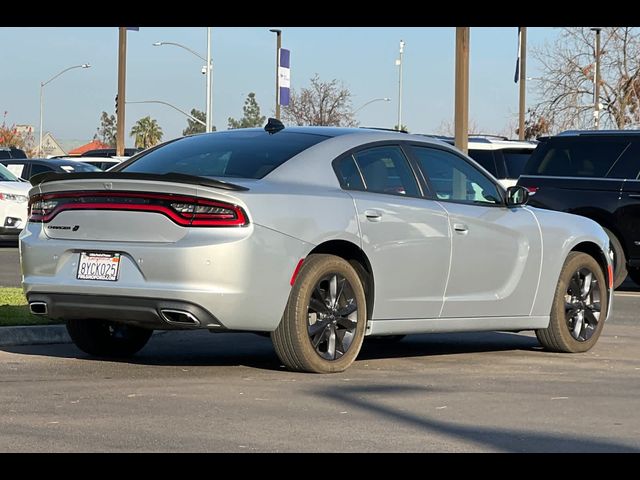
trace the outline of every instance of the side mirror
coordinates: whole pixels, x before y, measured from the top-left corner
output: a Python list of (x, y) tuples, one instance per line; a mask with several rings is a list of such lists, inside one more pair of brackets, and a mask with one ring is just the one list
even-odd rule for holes
[(512, 186), (507, 188), (506, 195), (506, 205), (509, 207), (517, 206), (521, 206), (526, 204), (529, 198), (529, 193), (526, 187), (520, 186)]

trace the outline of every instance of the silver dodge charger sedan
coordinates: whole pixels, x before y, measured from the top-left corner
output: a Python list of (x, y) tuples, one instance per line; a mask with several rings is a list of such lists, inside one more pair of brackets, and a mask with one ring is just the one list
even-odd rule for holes
[(558, 352), (584, 352), (596, 343), (610, 310), (612, 271), (608, 237), (597, 223), (583, 217), (526, 207), (528, 192), (522, 187), (503, 188), (485, 169), (446, 143), (426, 137), (388, 131), (323, 127), (286, 127), (271, 118), (265, 129), (242, 129), (180, 138), (147, 150), (105, 173), (42, 174), (31, 180), (29, 222), (19, 238), (24, 288), (32, 312), (65, 321), (71, 338), (83, 352), (101, 357), (133, 355), (145, 345), (154, 329), (207, 329), (213, 332), (242, 331), (269, 333), (280, 360), (291, 370), (326, 373), (343, 371), (355, 360), (367, 335), (388, 342), (413, 333), (495, 330), (534, 330), (543, 347)]

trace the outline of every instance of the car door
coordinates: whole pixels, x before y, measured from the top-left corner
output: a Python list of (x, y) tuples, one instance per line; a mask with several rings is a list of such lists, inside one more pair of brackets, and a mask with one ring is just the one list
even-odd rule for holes
[(616, 232), (614, 233), (619, 236), (619, 240), (622, 244), (630, 267), (640, 267), (640, 180), (638, 179), (640, 167), (640, 139), (633, 138), (631, 143), (607, 174), (607, 178), (618, 178), (625, 179), (622, 184), (615, 203), (616, 198), (612, 194), (608, 207), (613, 211), (614, 225), (605, 225)]
[(507, 208), (504, 204), (502, 191), (491, 179), (464, 158), (451, 151), (413, 145), (412, 149), (418, 166), (439, 202), (448, 213), (451, 231), (452, 247), (451, 265), (441, 317), (493, 317), (529, 315), (534, 301), (539, 279), (542, 255), (541, 236), (536, 218), (531, 211), (524, 207)]
[(334, 164), (342, 185), (353, 197), (360, 229), (363, 249), (371, 264), (374, 276), (374, 319), (402, 319), (437, 318), (442, 308), (450, 254), (450, 238), (447, 214), (437, 202), (423, 198), (414, 172), (400, 145), (381, 145), (360, 150), (339, 159)]

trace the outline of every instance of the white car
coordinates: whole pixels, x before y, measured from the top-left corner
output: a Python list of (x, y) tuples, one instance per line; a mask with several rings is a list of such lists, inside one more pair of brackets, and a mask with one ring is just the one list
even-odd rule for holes
[[(530, 141), (509, 140), (505, 137), (490, 135), (469, 135), (468, 142), (468, 155), (496, 178), (506, 188), (516, 185), (519, 177), (523, 170), (526, 163), (536, 147), (538, 142)], [(453, 145), (455, 140), (451, 137), (435, 136), (434, 137)]]
[(30, 183), (23, 181), (1, 164), (0, 165), (0, 240), (17, 240), (19, 233), (25, 225), (27, 220), (28, 194), (31, 187)]

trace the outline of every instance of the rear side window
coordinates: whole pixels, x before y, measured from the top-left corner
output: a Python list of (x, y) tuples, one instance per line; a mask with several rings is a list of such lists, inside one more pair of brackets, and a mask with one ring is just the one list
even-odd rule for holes
[(363, 181), (354, 159), (353, 156), (350, 155), (339, 160), (335, 164), (335, 169), (342, 187), (351, 190), (363, 190), (365, 189)]
[(31, 168), (30, 176), (33, 176), (37, 174), (47, 172), (51, 172), (55, 170), (51, 167), (39, 164), (33, 164), (32, 163)]
[(367, 191), (380, 193), (419, 196), (419, 191), (416, 179), (401, 149), (396, 146), (383, 146), (357, 152), (354, 157), (365, 181), (365, 187)]
[(137, 158), (118, 171), (160, 174), (177, 173), (208, 177), (262, 178), (280, 165), (304, 150), (328, 138), (322, 135), (289, 132), (283, 131), (271, 135), (263, 130), (233, 131), (187, 137), (167, 144)]
[(523, 174), (532, 175), (582, 177), (606, 177), (610, 171), (614, 171), (614, 166), (629, 143), (629, 139), (617, 137), (591, 136), (574, 136), (570, 137), (559, 137), (550, 139), (538, 147), (525, 166)]
[(607, 177), (611, 178), (632, 179), (637, 179), (640, 171), (640, 139), (636, 140), (634, 139), (629, 146), (625, 150), (618, 161), (614, 165), (608, 173)]

